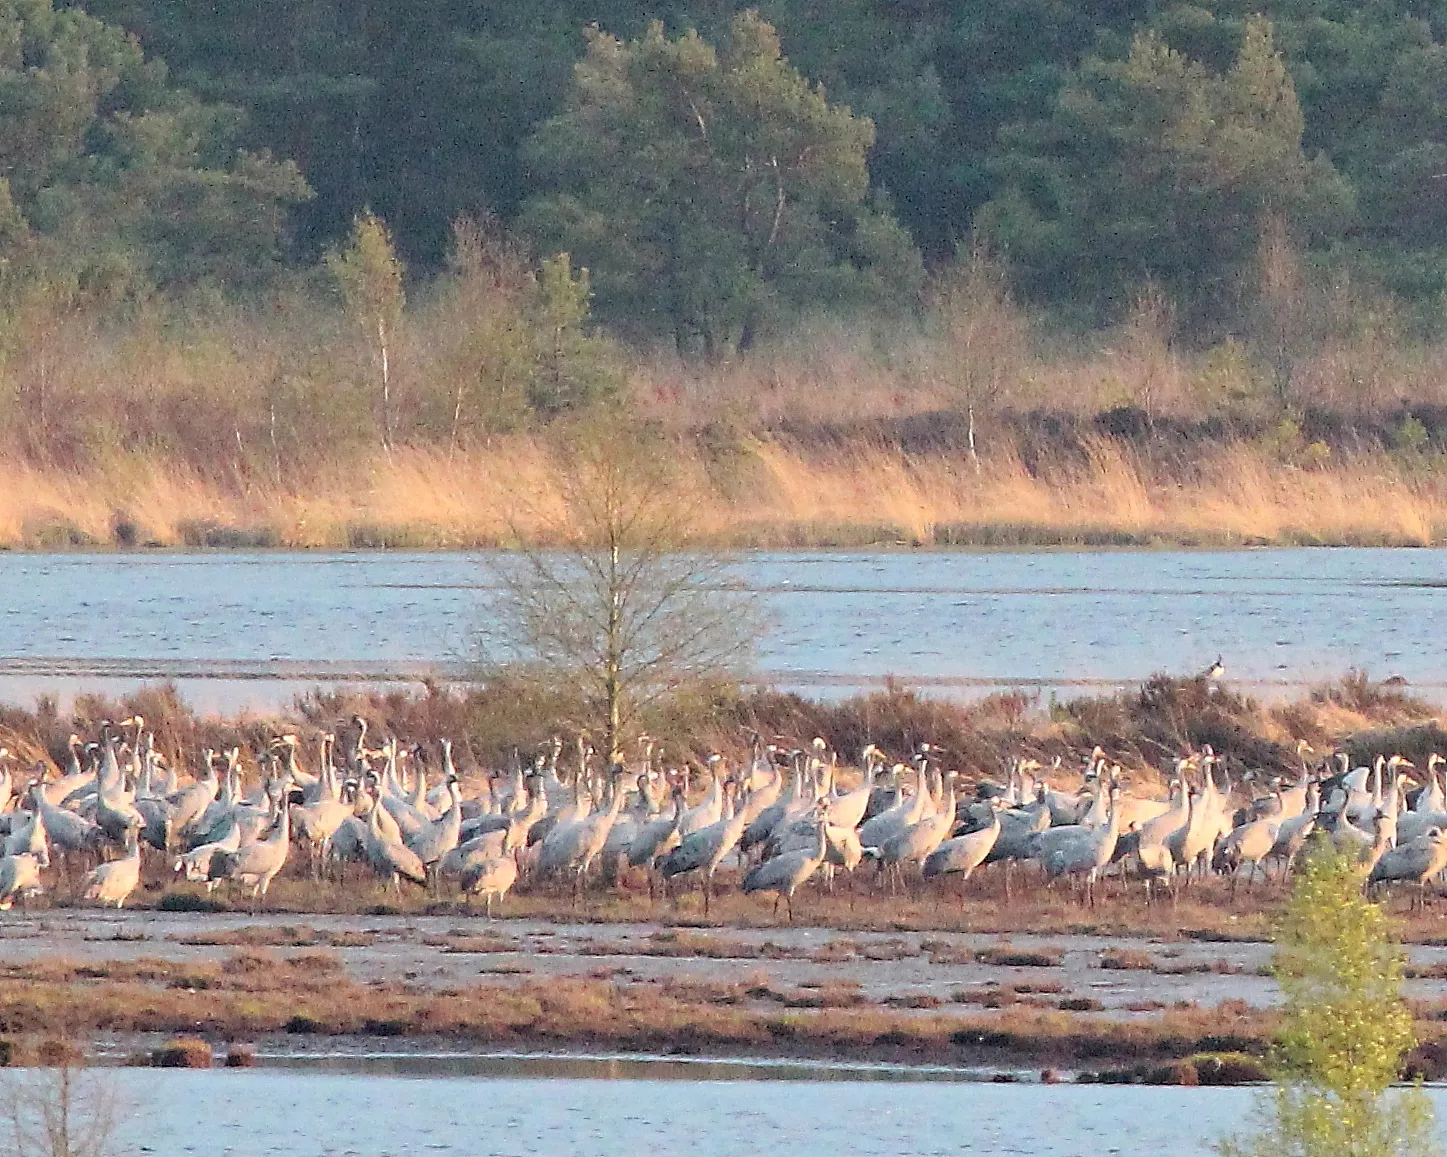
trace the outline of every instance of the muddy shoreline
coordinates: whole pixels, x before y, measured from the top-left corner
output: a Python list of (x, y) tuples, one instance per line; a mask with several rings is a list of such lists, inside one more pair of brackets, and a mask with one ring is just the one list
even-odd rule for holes
[[(1277, 991), (1269, 972), (1271, 946), (1263, 941), (1222, 942), (1126, 935), (848, 931), (817, 927), (681, 928), (652, 923), (574, 923), (519, 919), (489, 922), (452, 916), (308, 916), (52, 910), (9, 917), (0, 926), (0, 1036), (16, 1043), (16, 1058), (62, 1023), (100, 1057), (134, 1056), (175, 1035), (199, 1036), (220, 1052), (238, 1043), (270, 1063), (336, 1065), (378, 1054), (416, 1059), (529, 1054), (564, 1060), (589, 1055), (866, 1064), (976, 1071), (984, 1079), (1170, 1064), (1203, 1051), (1261, 1053), (1273, 1029)], [(1447, 947), (1413, 945), (1406, 988), (1424, 1039), (1435, 1038), (1447, 996)]]

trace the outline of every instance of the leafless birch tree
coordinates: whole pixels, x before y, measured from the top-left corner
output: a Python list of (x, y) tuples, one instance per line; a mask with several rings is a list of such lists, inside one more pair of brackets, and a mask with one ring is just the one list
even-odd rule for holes
[(579, 724), (602, 738), (614, 759), (639, 726), (641, 712), (664, 696), (692, 684), (741, 674), (749, 662), (760, 624), (756, 603), (738, 587), (730, 557), (700, 546), (691, 505), (663, 457), (667, 448), (633, 431), (624, 417), (608, 417), (589, 428), (569, 446), (554, 479), (561, 502), (546, 523), (549, 531), (516, 551), (500, 555), (490, 564), (500, 590), (483, 644), (488, 664), (526, 668), (553, 684), (573, 689), (586, 714)]

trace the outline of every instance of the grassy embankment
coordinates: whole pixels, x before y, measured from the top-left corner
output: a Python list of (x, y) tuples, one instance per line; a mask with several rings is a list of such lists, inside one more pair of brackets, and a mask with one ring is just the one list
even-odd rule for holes
[[(1206, 476), (1186, 483), (1116, 442), (1098, 438), (1083, 459), (1032, 472), (1012, 453), (992, 454), (978, 476), (958, 451), (914, 452), (863, 436), (825, 447), (769, 434), (742, 442), (731, 482), (717, 480), (695, 445), (681, 441), (671, 452), (681, 487), (696, 494), (703, 532), (722, 545), (763, 548), (908, 544), (913, 546), (1430, 545), (1447, 536), (1447, 484), (1434, 473), (1407, 473), (1385, 455), (1365, 455), (1335, 466), (1305, 472), (1273, 461), (1267, 453), (1244, 444), (1216, 450)], [(222, 483), (160, 456), (127, 457), (69, 473), (0, 461), (0, 545), (33, 549), (110, 545), (381, 548), (453, 548), (498, 545), (546, 528), (529, 513), (558, 504), (546, 440), (519, 434), (460, 459), (430, 447), (400, 450), (391, 463), (376, 457), (327, 467), (288, 486)], [(528, 496), (523, 511), (509, 512), (520, 492)]]
[[(725, 544), (760, 547), (897, 543), (925, 545), (1426, 544), (1447, 539), (1447, 486), (1439, 470), (1447, 445), (1444, 350), (1374, 345), (1324, 347), (1301, 359), (1284, 405), (1240, 346), (1187, 354), (1134, 327), (1080, 338), (1025, 337), (1029, 319), (1019, 319), (967, 354), (925, 323), (810, 333), (717, 367), (618, 351), (626, 405), (655, 431), (706, 536)], [(11, 320), (0, 392), (0, 547), (133, 546), (453, 547), (494, 544), (545, 532), (560, 502), (553, 466), (568, 453), (567, 423), (543, 425), (488, 353), (500, 339), (488, 319), (488, 288), (440, 286), (406, 314), (392, 354), (392, 453), (382, 451), (372, 350), (337, 316), (302, 298), (264, 314), (222, 308), (173, 316), (160, 309), (121, 320), (43, 311)], [(974, 391), (979, 461), (971, 459), (960, 366), (982, 365)]]

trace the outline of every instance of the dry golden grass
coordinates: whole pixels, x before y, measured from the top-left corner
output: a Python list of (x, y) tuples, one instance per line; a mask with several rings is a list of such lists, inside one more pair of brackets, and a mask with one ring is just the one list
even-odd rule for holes
[[(1171, 338), (1166, 310), (1143, 308), (1119, 329), (1087, 335), (1054, 333), (1005, 297), (942, 296), (926, 318), (854, 317), (803, 322), (765, 346), (719, 363), (685, 363), (658, 352), (615, 350), (628, 419), (660, 433), (679, 493), (695, 498), (706, 534), (739, 545), (1241, 542), (1424, 543), (1447, 532), (1447, 489), (1428, 468), (1444, 448), (1447, 346), (1337, 337), (1301, 359), (1284, 408), (1242, 345), (1197, 350)], [(543, 534), (558, 521), (560, 494), (551, 467), (569, 453), (568, 432), (529, 411), (522, 381), (500, 370), (528, 277), (512, 255), (466, 269), (416, 295), (396, 331), (390, 409), (382, 415), (369, 346), (336, 308), (289, 293), (264, 308), (159, 302), (118, 315), (37, 299), (15, 322), (0, 405), (0, 545), (472, 546)], [(978, 422), (979, 470), (965, 449), (966, 393)], [(961, 368), (989, 363), (987, 397), (971, 389)], [(1408, 413), (1434, 422), (1400, 438)], [(1342, 333), (1357, 334), (1355, 307), (1344, 306)], [(382, 430), (395, 431), (396, 453), (384, 454)]]
[[(911, 453), (867, 438), (834, 446), (811, 446), (777, 436), (747, 439), (727, 471), (720, 471), (686, 438), (669, 453), (678, 491), (693, 498), (701, 534), (720, 543), (744, 546), (800, 546), (862, 543), (957, 544), (1343, 543), (1430, 544), (1447, 535), (1447, 485), (1435, 472), (1407, 472), (1386, 455), (1363, 455), (1309, 470), (1281, 464), (1266, 451), (1244, 444), (1211, 449), (1209, 465), (1187, 478), (1144, 461), (1124, 444), (1102, 438), (1089, 443), (1085, 460), (1030, 470), (1008, 449), (989, 455), (978, 474), (961, 453)], [(506, 544), (517, 533), (545, 537), (563, 516), (563, 500), (547, 441), (521, 434), (495, 440), (485, 451), (454, 455), (442, 449), (401, 448), (392, 459), (362, 455), (315, 469), (286, 484), (208, 476), (166, 456), (139, 454), (111, 456), (77, 472), (46, 470), (12, 459), (0, 460), (0, 545), (46, 547), (100, 544), (325, 547), (462, 547)]]

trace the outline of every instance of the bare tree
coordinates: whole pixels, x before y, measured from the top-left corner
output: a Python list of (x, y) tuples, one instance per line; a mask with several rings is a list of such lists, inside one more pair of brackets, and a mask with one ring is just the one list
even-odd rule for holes
[(607, 751), (616, 759), (624, 742), (639, 729), (640, 714), (663, 697), (689, 685), (739, 675), (751, 657), (761, 624), (755, 601), (738, 588), (729, 557), (700, 546), (692, 507), (663, 458), (665, 448), (638, 433), (625, 416), (596, 419), (570, 446), (553, 479), (559, 501), (532, 538), (546, 546), (527, 545), (492, 562), (500, 592), (483, 645), (490, 665), (529, 669), (552, 684), (574, 690), (585, 714), (579, 725), (605, 738)]
[(968, 448), (976, 473), (982, 469), (977, 447), (977, 415), (1002, 403), (1029, 360), (1028, 322), (1011, 295), (1005, 271), (979, 241), (939, 277), (934, 289), (932, 311), (943, 332), (943, 352), (948, 362), (939, 372), (966, 413)]
[(1179, 398), (1184, 388), (1182, 369), (1173, 346), (1177, 322), (1175, 304), (1157, 283), (1148, 282), (1136, 296), (1116, 344), (1109, 353), (1130, 398), (1143, 411), (1148, 427), (1153, 425), (1162, 405)]
[(1258, 302), (1253, 314), (1255, 320), (1254, 333), (1258, 354), (1270, 373), (1272, 393), (1277, 406), (1284, 411), (1292, 404), (1294, 379), (1298, 365), (1308, 354), (1313, 338), (1309, 287), (1300, 254), (1293, 244), (1284, 221), (1279, 216), (1270, 216), (1263, 222), (1258, 251)]
[(116, 1100), (109, 1073), (76, 1065), (73, 1046), (66, 1040), (56, 1044), (55, 1064), (44, 1067), (12, 1070), (0, 1080), (0, 1152), (7, 1157), (107, 1157), (112, 1153), (117, 1114)]

